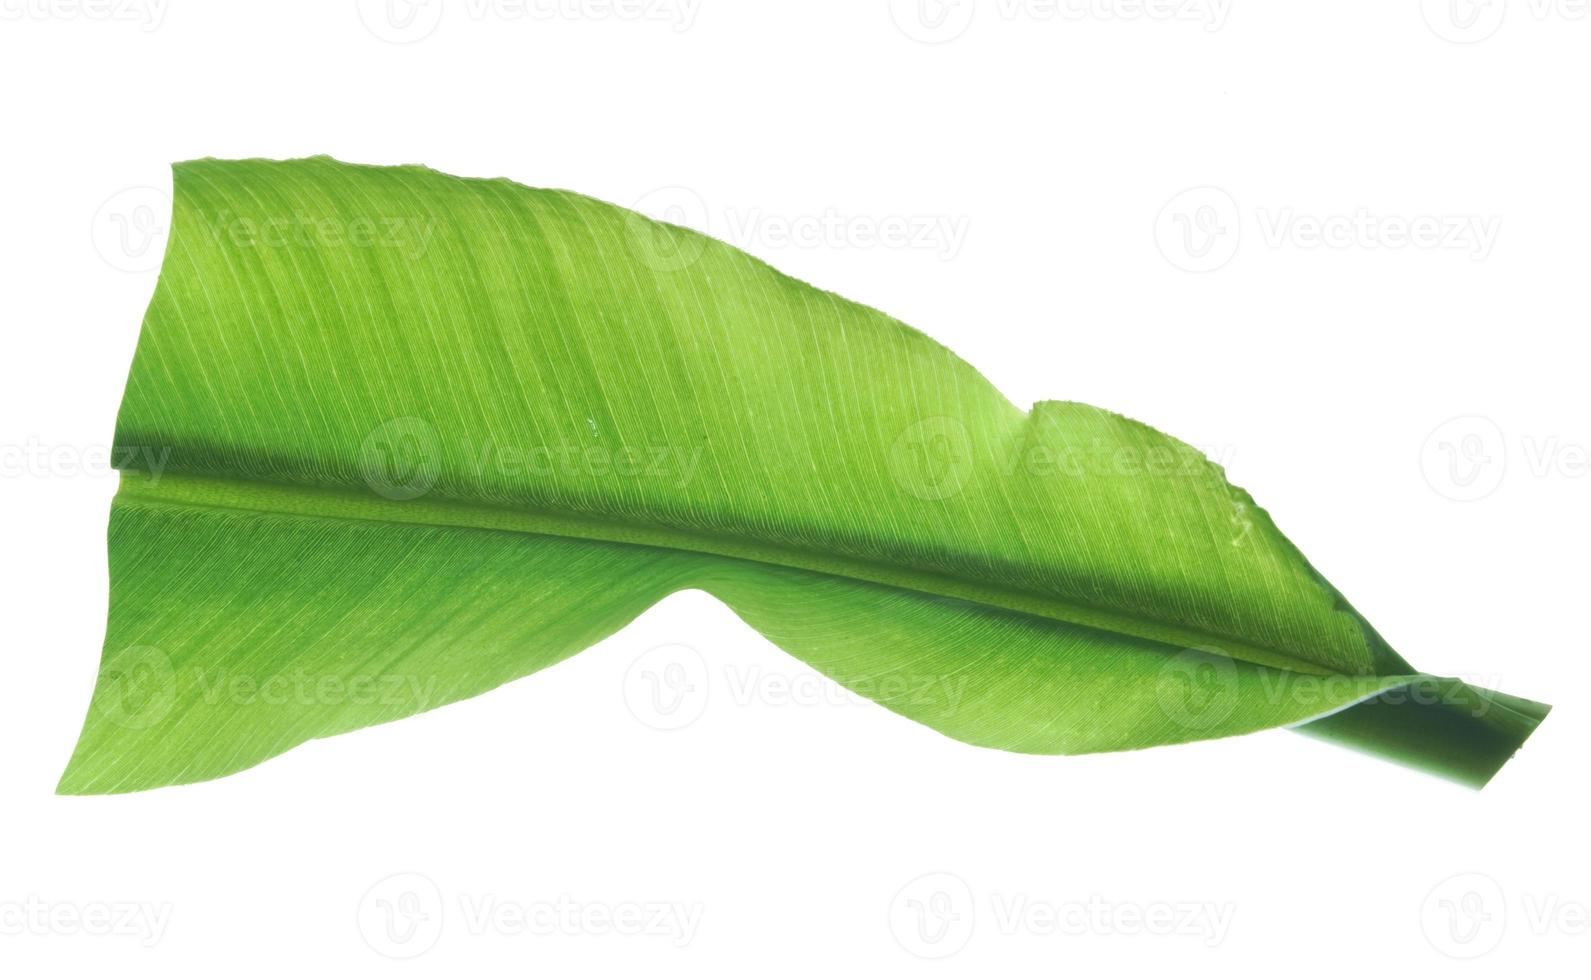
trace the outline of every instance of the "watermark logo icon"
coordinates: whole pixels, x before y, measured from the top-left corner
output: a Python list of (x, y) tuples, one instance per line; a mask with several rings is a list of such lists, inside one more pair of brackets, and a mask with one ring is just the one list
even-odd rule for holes
[(975, 0), (890, 0), (890, 14), (897, 28), (910, 39), (924, 44), (937, 44), (951, 41), (965, 33), (972, 21), (975, 7)]
[(1167, 201), (1155, 219), (1154, 230), (1155, 241), (1162, 256), (1174, 266), (1187, 272), (1202, 273), (1216, 270), (1228, 263), (1236, 253), (1241, 237), (1241, 217), (1237, 203), (1226, 190), (1212, 185), (1185, 189)]
[(130, 730), (142, 730), (156, 725), (170, 713), (176, 701), (176, 673), (170, 657), (161, 649), (153, 646), (131, 646), (108, 657), (100, 672), (93, 708), (111, 723)]
[(635, 254), (649, 268), (657, 272), (675, 272), (689, 267), (699, 259), (706, 248), (709, 225), (709, 212), (705, 200), (691, 188), (674, 185), (654, 189), (635, 201), (626, 220), (626, 232)]
[(1234, 710), (1239, 698), (1239, 680), (1235, 662), (1217, 649), (1185, 649), (1171, 658), (1159, 671), (1156, 687), (1156, 698), (1163, 715), (1186, 730), (1197, 732), (1208, 731), (1223, 722)]
[(891, 445), (888, 457), (889, 471), (896, 484), (912, 495), (926, 501), (942, 500), (957, 494), (971, 475), (973, 458), (969, 432), (959, 420), (952, 417), (936, 416), (919, 420), (903, 430)]
[(428, 876), (415, 872), (405, 872), (388, 876), (372, 885), (362, 897), (358, 907), (358, 929), (367, 945), (382, 956), (394, 959), (410, 959), (428, 952), (439, 940), (443, 926), (443, 898), (439, 886)]
[(92, 241), (97, 252), (108, 265), (125, 272), (140, 273), (157, 269), (163, 260), (173, 202), (164, 190), (146, 185), (123, 189), (107, 198), (95, 212), (91, 225)]
[(1425, 439), (1420, 456), (1421, 469), (1427, 484), (1440, 495), (1455, 501), (1471, 502), (1486, 498), (1500, 486), (1506, 470), (1507, 448), (1504, 434), (1496, 422), (1483, 416), (1467, 415), (1450, 419), (1435, 428)]
[(1489, 953), (1500, 943), (1506, 929), (1507, 913), (1505, 898), (1500, 884), (1490, 876), (1475, 871), (1452, 875), (1431, 889), (1421, 906), (1421, 927), (1428, 942), (1438, 951), (1451, 958), (1474, 959)]
[(414, 43), (430, 36), (439, 26), (443, 11), (443, 0), (358, 0), (358, 14), (366, 29), (379, 39), (394, 44)]
[(1506, 12), (1506, 0), (1421, 0), (1421, 14), (1430, 30), (1439, 37), (1452, 43), (1467, 44), (1485, 40), (1497, 32), (1502, 25)]
[(435, 429), (429, 422), (417, 417), (403, 417), (389, 420), (374, 430), (362, 441), (358, 456), (358, 467), (364, 482), (378, 494), (392, 500), (410, 500), (421, 496), (433, 487), (439, 475), (441, 463), (441, 444)]
[(975, 907), (971, 887), (960, 876), (946, 872), (935, 872), (914, 878), (899, 890), (890, 904), (889, 921), (891, 931), (899, 945), (914, 956), (932, 959), (949, 957), (961, 951), (971, 939), (975, 922)]
[(624, 700), (632, 715), (644, 724), (657, 730), (671, 731), (685, 728), (701, 717), (707, 706), (710, 686), (706, 661), (698, 651), (684, 644), (663, 644), (646, 651), (636, 658), (626, 673), (623, 684)]

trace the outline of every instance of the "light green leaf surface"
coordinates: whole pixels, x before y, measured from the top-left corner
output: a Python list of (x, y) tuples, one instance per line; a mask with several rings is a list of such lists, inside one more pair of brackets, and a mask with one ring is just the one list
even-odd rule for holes
[(1267, 514), (1197, 451), (1140, 423), (1078, 403), (1043, 402), (1024, 413), (944, 347), (886, 315), (791, 279), (729, 246), (577, 194), (447, 176), (419, 167), (363, 167), (317, 158), (285, 162), (204, 160), (178, 165), (169, 249), (139, 342), (115, 434), (123, 474), (110, 522), (111, 604), (99, 682), (61, 792), (110, 793), (208, 779), (242, 770), (298, 744), (467, 698), (576, 654), (677, 589), (706, 589), (772, 641), (843, 685), (958, 740), (1027, 753), (1081, 753), (1145, 747), (1291, 726), (1480, 786), (1545, 717), (1546, 706), (1419, 674), (1392, 650), (1275, 528)]

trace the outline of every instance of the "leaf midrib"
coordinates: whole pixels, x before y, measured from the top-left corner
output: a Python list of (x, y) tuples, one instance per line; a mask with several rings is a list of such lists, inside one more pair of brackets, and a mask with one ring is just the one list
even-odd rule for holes
[(1081, 603), (932, 572), (774, 544), (660, 526), (634, 524), (583, 515), (498, 506), (431, 497), (400, 501), (352, 490), (170, 472), (157, 475), (131, 469), (123, 470), (116, 500), (159, 505), (198, 507), (321, 518), (512, 532), (669, 549), (797, 569), (971, 602), (1003, 610), (1100, 630), (1181, 649), (1212, 649), (1256, 665), (1318, 675), (1340, 673), (1329, 667), (1233, 637)]

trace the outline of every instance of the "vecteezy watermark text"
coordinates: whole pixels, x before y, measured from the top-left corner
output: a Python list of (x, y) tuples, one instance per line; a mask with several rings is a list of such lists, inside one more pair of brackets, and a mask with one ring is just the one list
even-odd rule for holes
[(34, 894), (22, 900), (0, 901), (0, 936), (15, 937), (24, 935), (118, 937), (134, 939), (147, 948), (160, 943), (170, 923), (173, 909), (171, 902), (157, 903), (145, 901), (50, 901)]
[(151, 483), (159, 479), (171, 454), (171, 447), (52, 444), (31, 437), (21, 444), (0, 444), (0, 478), (73, 478), (77, 477), (100, 478), (110, 477), (118, 471), (136, 471), (144, 474)]
[(357, 0), (359, 17), (369, 32), (380, 40), (395, 44), (415, 43), (433, 35), (442, 24), (445, 17), (476, 23), (514, 24), (524, 22), (616, 22), (661, 24), (676, 34), (690, 30), (700, 11), (702, 0), (464, 0), (449, 7), (443, 0)]
[(880, 704), (953, 714), (958, 710), (966, 693), (967, 677), (917, 672), (889, 672), (849, 679), (842, 685), (814, 670), (770, 671), (757, 666), (732, 663), (723, 666), (721, 679), (714, 676), (701, 653), (686, 644), (670, 643), (650, 648), (635, 658), (623, 678), (623, 699), (632, 716), (648, 726), (663, 731), (680, 730), (701, 718), (717, 690), (717, 698), (735, 706), (810, 707)]
[(977, 16), (991, 16), (1007, 24), (1018, 23), (1029, 24), (1099, 22), (1189, 23), (1197, 25), (1205, 32), (1219, 31), (1227, 21), (1233, 0), (889, 0), (890, 14), (898, 30), (912, 40), (927, 44), (939, 44), (954, 40), (968, 31)]
[(136, 24), (141, 31), (150, 32), (157, 30), (163, 23), (169, 7), (169, 0), (0, 0), (0, 21), (47, 20), (61, 21), (76, 20)]
[(436, 229), (436, 218), (429, 215), (358, 215), (351, 217), (316, 215), (301, 209), (275, 215), (239, 215), (227, 209), (208, 217), (209, 229), (215, 240), (240, 248), (276, 249), (298, 247), (391, 249), (411, 261), (424, 257)]
[(505, 896), (496, 892), (457, 892), (450, 903), (436, 880), (418, 872), (405, 872), (384, 877), (368, 888), (359, 902), (357, 917), (359, 932), (371, 950), (392, 959), (411, 959), (427, 952), (440, 940), (453, 913), (467, 935), (474, 936), (534, 937), (583, 936), (664, 941), (677, 948), (691, 944), (702, 922), (705, 907), (700, 901), (583, 899), (564, 892), (550, 898)]
[(679, 947), (687, 946), (694, 938), (702, 917), (702, 904), (673, 901), (583, 901), (566, 894), (547, 900), (506, 899), (490, 894), (473, 896), (459, 895), (461, 917), (467, 932), (477, 936), (491, 934), (510, 936), (603, 935), (660, 937)]
[(1338, 212), (1308, 213), (1291, 206), (1259, 206), (1246, 214), (1231, 193), (1215, 185), (1188, 188), (1165, 202), (1154, 221), (1154, 243), (1167, 262), (1187, 272), (1210, 272), (1225, 266), (1237, 255), (1241, 242), (1254, 238), (1272, 250), (1325, 251), (1361, 250), (1442, 252), (1460, 255), (1477, 262), (1487, 260), (1495, 247), (1502, 227), (1500, 216), (1469, 213), (1383, 213), (1364, 207)]
[(160, 646), (133, 645), (108, 654), (101, 668), (90, 710), (112, 724), (136, 732), (164, 723), (177, 704), (196, 698), (204, 704), (278, 707), (290, 705), (302, 708), (381, 705), (412, 715), (436, 706), (441, 702), (439, 676), (408, 672), (350, 673), (305, 670), (247, 672), (180, 664)]
[(833, 208), (826, 208), (814, 214), (792, 215), (770, 214), (758, 208), (731, 208), (724, 212), (731, 241), (746, 247), (760, 246), (772, 249), (792, 248), (858, 248), (907, 249), (929, 251), (942, 260), (954, 259), (964, 244), (970, 221), (967, 216), (889, 214), (877, 216), (844, 214)]
[[(1176, 480), (1220, 485), (1221, 467), (1230, 466), (1236, 450), (1229, 446), (1198, 447), (1169, 440), (1160, 445), (1142, 446), (1100, 439), (1074, 440), (1059, 438), (1055, 433), (1039, 430), (1032, 439), (991, 453), (982, 460), (1006, 478), (1020, 477), (1036, 481), (1139, 479)], [(946, 500), (960, 493), (979, 468), (980, 454), (966, 425), (958, 417), (930, 416), (905, 425), (892, 441), (886, 459), (891, 480), (903, 491), (926, 501)]]
[[(637, 199), (630, 207), (638, 213), (627, 229), (631, 246), (640, 260), (657, 271), (672, 272), (692, 266), (707, 248), (706, 234), (723, 234), (730, 244), (756, 251), (793, 249), (864, 249), (925, 251), (946, 262), (959, 256), (970, 229), (970, 218), (964, 215), (893, 213), (848, 213), (830, 206), (808, 212), (780, 213), (753, 207), (728, 206), (715, 211), (699, 193), (688, 187), (675, 185), (656, 188)], [(682, 233), (668, 224), (689, 230)]]
[(1119, 900), (1096, 894), (1073, 898), (1000, 891), (979, 893), (959, 874), (936, 872), (914, 878), (899, 889), (890, 903), (888, 922), (892, 934), (903, 950), (922, 958), (944, 958), (960, 952), (972, 941), (977, 923), (987, 920), (997, 933), (1004, 936), (1025, 935), (1046, 937), (1107, 936), (1142, 936), (1192, 939), (1212, 947), (1224, 942), (1235, 914), (1235, 902), (1164, 900)]
[(201, 698), (205, 704), (321, 705), (404, 706), (416, 712), (436, 703), (437, 677), (400, 673), (363, 674), (316, 674), (302, 670), (262, 675), (229, 673), (218, 670), (202, 670), (197, 677)]
[(700, 464), (704, 446), (608, 446), (542, 445), (522, 447), (486, 442), (476, 447), (472, 460), (477, 475), (552, 477), (613, 476), (628, 480), (647, 480), (664, 482), (682, 490), (692, 481)]
[(523, 445), (495, 440), (444, 442), (436, 427), (422, 417), (406, 416), (387, 420), (364, 436), (357, 457), (357, 468), (365, 484), (382, 496), (396, 500), (410, 500), (430, 492), (441, 478), (445, 462), (450, 462), (454, 473), (463, 472), (478, 480), (524, 479), (617, 481), (624, 484), (653, 483), (683, 490), (695, 479), (707, 448), (703, 445), (613, 443), (602, 439), (603, 428), (592, 417), (584, 421), (593, 441), (548, 443), (531, 441)]

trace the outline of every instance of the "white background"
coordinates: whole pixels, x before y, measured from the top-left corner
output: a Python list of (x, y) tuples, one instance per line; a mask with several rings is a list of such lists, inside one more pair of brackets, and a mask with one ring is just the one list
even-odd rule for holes
[[(397, 975), (435, 977), (828, 975), (1318, 977), (1411, 970), (1457, 976), (1585, 976), (1591, 872), (1586, 837), (1587, 301), (1591, 238), (1585, 96), (1591, 88), (1591, 23), (1569, 4), (1455, 0), (1316, 4), (849, 0), (495, 4), (274, 3), (0, 0), (0, 76), (6, 92), (0, 236), (4, 662), (0, 685), (0, 970), (9, 976)], [(1410, 661), (1558, 707), (1521, 754), (1480, 794), (1284, 732), (1115, 756), (1038, 759), (969, 748), (821, 684), (703, 595), (677, 595), (589, 653), (473, 701), (303, 748), (219, 782), (115, 798), (54, 798), (96, 674), (106, 597), (104, 526), (114, 483), (103, 456), (163, 237), (171, 160), (318, 154), (570, 188), (703, 227), (803, 278), (891, 312), (957, 349), (1019, 403), (1066, 397), (1118, 409), (1209, 449)], [(640, 670), (683, 664), (693, 701), (660, 718), (635, 694)]]

